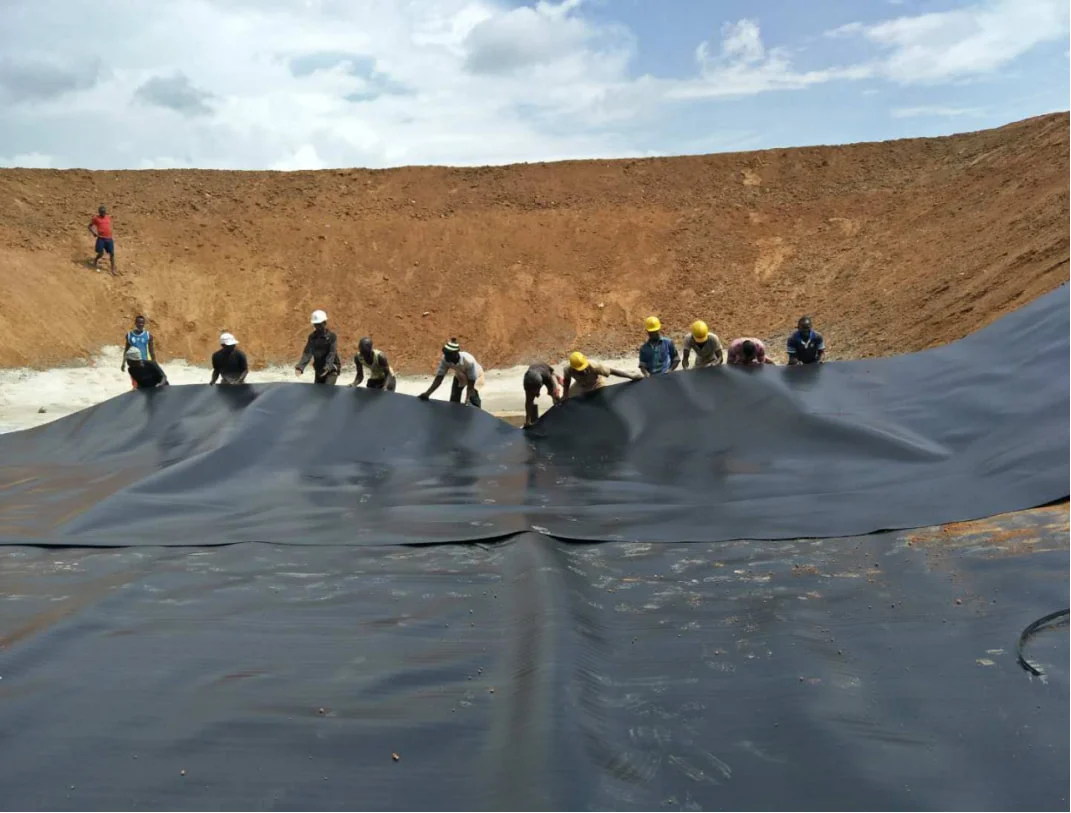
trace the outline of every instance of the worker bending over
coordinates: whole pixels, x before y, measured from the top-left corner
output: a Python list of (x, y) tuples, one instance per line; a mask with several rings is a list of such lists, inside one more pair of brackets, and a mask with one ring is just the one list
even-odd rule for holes
[(235, 385), (244, 384), (248, 371), (248, 362), (244, 352), (237, 348), (238, 341), (230, 332), (225, 332), (220, 335), (220, 349), (213, 353), (211, 358), (213, 370), (211, 376), (210, 385), (215, 385), (218, 381), (225, 385)]
[(731, 341), (726, 364), (736, 366), (760, 366), (764, 364), (775, 364), (772, 360), (767, 357), (765, 346), (758, 338), (739, 338)]
[(523, 378), (523, 385), (525, 396), (525, 427), (534, 424), (538, 418), (538, 408), (536, 401), (544, 387), (555, 405), (559, 404), (561, 399), (559, 388), (561, 380), (554, 372), (550, 364), (544, 363), (539, 363), (528, 366)]
[(358, 352), (354, 358), (356, 369), (356, 375), (351, 387), (359, 387), (365, 376), (365, 368), (369, 369), (367, 388), (391, 391), (396, 391), (396, 380), (386, 354), (374, 348), (373, 342), (370, 337), (362, 337), (359, 342)]
[(297, 376), (301, 376), (308, 363), (312, 360), (315, 375), (314, 383), (334, 386), (341, 371), (341, 361), (337, 349), (337, 335), (327, 328), (327, 314), (322, 310), (315, 310), (310, 319), (315, 329), (308, 337), (302, 356), (295, 368)]
[(612, 376), (634, 381), (642, 380), (644, 376), (619, 370), (591, 361), (582, 353), (578, 351), (570, 355), (569, 364), (563, 370), (563, 398), (568, 398), (593, 392), (603, 387), (605, 383), (604, 379)]
[(169, 385), (166, 375), (156, 361), (143, 359), (137, 348), (132, 347), (127, 350), (125, 356), (128, 366), (128, 371), (133, 383), (133, 389), (145, 389), (161, 387)]
[(805, 316), (798, 321), (797, 329), (787, 340), (788, 365), (822, 363), (825, 350), (823, 336), (813, 329), (811, 317)]
[(682, 365), (684, 369), (689, 369), (690, 356), (694, 352), (696, 357), (695, 368), (721, 365), (724, 361), (724, 350), (718, 336), (709, 332), (708, 326), (702, 321), (695, 321), (691, 327), (691, 335), (685, 339)]
[(457, 403), (461, 401), (462, 392), (466, 393), (466, 403), (480, 409), (482, 403), (479, 392), (484, 382), (484, 370), (470, 353), (461, 351), (457, 338), (452, 338), (443, 346), (442, 356), (434, 378), (427, 390), (419, 395), (420, 400), (427, 400), (441, 385), (447, 373), (452, 372), (454, 377), (449, 401)]
[(660, 320), (653, 315), (644, 320), (648, 338), (646, 342), (641, 346), (639, 354), (639, 367), (641, 374), (645, 377), (664, 374), (674, 371), (681, 364), (677, 349), (672, 340), (662, 335)]

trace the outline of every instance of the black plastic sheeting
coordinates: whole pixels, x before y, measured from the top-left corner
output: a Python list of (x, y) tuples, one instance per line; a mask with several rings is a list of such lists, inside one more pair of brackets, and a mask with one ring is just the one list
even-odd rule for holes
[(1046, 677), (1033, 677), (1016, 663), (1017, 637), (1031, 621), (1068, 604), (1067, 505), (1005, 517), (973, 531), (891, 532), (861, 538), (764, 542), (574, 545), (527, 533), (504, 544), (377, 548), (241, 545), (206, 548), (71, 549), (0, 547), (0, 803), (2, 809), (171, 810), (349, 809), (886, 810), (1067, 810), (1069, 777), (1068, 635), (1050, 632), (1031, 639), (1027, 655)]
[(710, 542), (742, 538), (782, 539), (849, 535), (975, 518), (1044, 504), (1069, 496), (1069, 292), (1063, 287), (960, 342), (914, 355), (795, 368), (705, 369), (614, 387), (549, 412), (526, 434), (479, 410), (389, 393), (285, 384), (218, 388), (191, 386), (132, 393), (37, 429), (0, 437), (0, 544), (105, 546), (229, 544), (248, 541), (321, 545), (389, 545), (493, 540), (530, 530), (574, 541)]
[(1068, 496), (1068, 293), (1063, 288), (960, 343), (911, 356), (800, 369), (706, 370), (617, 387), (552, 411), (526, 433), (474, 409), (391, 394), (289, 385), (138, 391), (49, 425), (0, 439), (0, 809), (623, 809), (958, 809), (1068, 809), (1070, 719), (1067, 627), (1039, 629), (1025, 645), (1035, 676), (1018, 664), (1019, 637), (1033, 622), (1068, 606), (1067, 504), (961, 525), (930, 526), (1050, 503)]

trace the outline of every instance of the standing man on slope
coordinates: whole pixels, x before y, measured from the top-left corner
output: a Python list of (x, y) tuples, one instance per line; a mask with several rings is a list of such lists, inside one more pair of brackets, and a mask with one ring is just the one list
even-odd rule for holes
[(134, 328), (126, 334), (121, 371), (127, 371), (128, 362), (131, 357), (129, 351), (134, 349), (138, 352), (140, 360), (148, 362), (156, 359), (153, 336), (146, 328), (146, 319), (142, 314), (135, 317)]
[(665, 374), (676, 370), (680, 363), (678, 352), (672, 340), (662, 335), (660, 319), (655, 316), (650, 316), (645, 321), (645, 328), (649, 337), (639, 351), (639, 370), (644, 377)]
[(244, 353), (237, 348), (238, 341), (230, 332), (223, 332), (220, 337), (220, 349), (213, 354), (211, 359), (213, 370), (210, 381), (210, 385), (214, 385), (219, 381), (225, 385), (233, 385), (244, 384), (248, 371), (248, 362)]
[(367, 388), (391, 391), (396, 391), (396, 379), (386, 354), (374, 348), (373, 342), (370, 337), (362, 337), (359, 342), (358, 352), (354, 359), (356, 367), (356, 375), (351, 387), (359, 387), (364, 378), (364, 369), (368, 367), (368, 379)]
[(823, 337), (818, 332), (813, 330), (812, 321), (809, 316), (804, 316), (798, 322), (798, 328), (787, 340), (788, 365), (822, 363), (825, 349)]
[(457, 338), (452, 338), (443, 346), (442, 357), (433, 380), (427, 390), (418, 396), (422, 400), (427, 400), (441, 385), (447, 373), (452, 371), (454, 378), (451, 389), (450, 402), (460, 403), (462, 391), (466, 392), (466, 403), (480, 409), (482, 404), (479, 392), (484, 382), (484, 372), (482, 367), (470, 353), (461, 351)]
[(308, 363), (312, 360), (315, 375), (314, 383), (334, 386), (341, 371), (341, 361), (337, 349), (337, 335), (327, 328), (327, 314), (322, 310), (315, 310), (310, 319), (314, 327), (313, 332), (309, 335), (301, 358), (295, 368), (296, 374), (300, 377)]
[(710, 333), (707, 324), (702, 321), (695, 321), (691, 327), (691, 335), (685, 339), (682, 365), (684, 369), (689, 369), (690, 356), (694, 352), (696, 357), (695, 364), (696, 368), (721, 365), (724, 361), (724, 352), (723, 347), (718, 336)]
[(97, 215), (92, 218), (88, 227), (90, 232), (95, 238), (95, 248), (96, 254), (93, 266), (95, 270), (99, 271), (99, 260), (106, 251), (110, 258), (110, 272), (112, 276), (117, 275), (111, 219), (107, 212), (106, 207), (100, 206)]

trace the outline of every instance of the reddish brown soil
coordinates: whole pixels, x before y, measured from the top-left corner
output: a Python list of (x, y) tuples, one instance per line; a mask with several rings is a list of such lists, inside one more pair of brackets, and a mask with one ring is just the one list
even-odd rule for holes
[[(1069, 229), (1069, 117), (1063, 112), (956, 137), (693, 157), (522, 165), (502, 168), (419, 168), (290, 172), (0, 170), (0, 192), (7, 220), (0, 241), (0, 365), (53, 365), (86, 356), (103, 345), (119, 343), (135, 312), (147, 313), (163, 357), (207, 358), (221, 329), (233, 330), (256, 362), (294, 361), (301, 349), (311, 309), (325, 307), (348, 353), (367, 332), (407, 370), (427, 370), (444, 338), (456, 334), (489, 367), (564, 354), (577, 347), (610, 356), (639, 345), (644, 317), (654, 312), (679, 336), (694, 318), (703, 318), (725, 339), (746, 333), (780, 341), (801, 313), (812, 313), (835, 359), (912, 351), (959, 338), (1067, 280)], [(86, 269), (93, 245), (85, 226), (100, 202), (112, 208), (122, 277), (114, 280)]]

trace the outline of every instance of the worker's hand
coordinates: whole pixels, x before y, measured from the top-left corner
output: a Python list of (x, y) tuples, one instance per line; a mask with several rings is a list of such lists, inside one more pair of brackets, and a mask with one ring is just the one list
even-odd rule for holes
[(430, 396), (430, 394), (426, 392), (422, 393), (418, 395), (419, 400), (425, 401), (429, 400)]
[(634, 381), (642, 381), (645, 377), (644, 375), (640, 374), (636, 373), (638, 374), (633, 374), (631, 380)]
[(121, 372), (125, 372), (126, 368), (125, 360), (121, 365), (120, 370), (121, 368)]
[(296, 375), (300, 377), (303, 373), (303, 369), (300, 367), (296, 367), (295, 370)]

